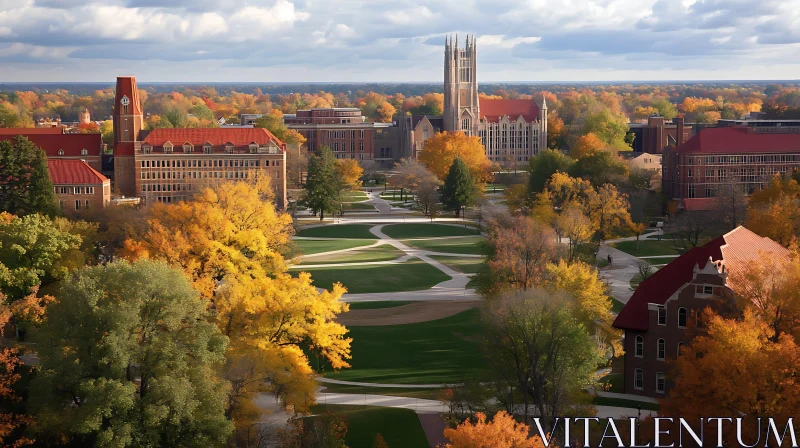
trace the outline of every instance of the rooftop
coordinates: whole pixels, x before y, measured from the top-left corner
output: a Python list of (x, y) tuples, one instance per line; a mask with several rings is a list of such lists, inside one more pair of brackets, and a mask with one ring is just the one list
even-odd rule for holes
[(727, 154), (766, 153), (800, 153), (800, 133), (763, 133), (755, 132), (749, 127), (722, 127), (720, 128), (707, 128), (702, 130), (682, 145), (669, 151), (684, 153)]
[(272, 142), (280, 147), (285, 147), (284, 143), (264, 128), (236, 128), (225, 127), (221, 128), (160, 128), (152, 130), (143, 141), (153, 146), (162, 146), (166, 141), (178, 146), (187, 143), (196, 146), (200, 146), (206, 143), (216, 146), (231, 144), (235, 146), (247, 146), (253, 143), (264, 145)]
[[(19, 135), (23, 136), (40, 148), (45, 151), (48, 157), (66, 157), (95, 156), (100, 155), (103, 147), (102, 135), (98, 133), (82, 134), (72, 134), (28, 132), (15, 134), (11, 133), (7, 134), (0, 132), (0, 141), (5, 140), (10, 140)], [(83, 150), (87, 150), (86, 154), (82, 154)], [(25, 127), (24, 131), (29, 130)]]
[(73, 159), (48, 159), (48, 166), (50, 177), (55, 185), (101, 185), (110, 180), (89, 166), (85, 161)]
[(480, 106), (480, 119), (485, 119), (491, 122), (499, 121), (500, 117), (507, 116), (512, 120), (516, 120), (520, 115), (528, 122), (532, 122), (539, 119), (539, 109), (536, 103), (533, 99), (481, 99), (479, 104)]

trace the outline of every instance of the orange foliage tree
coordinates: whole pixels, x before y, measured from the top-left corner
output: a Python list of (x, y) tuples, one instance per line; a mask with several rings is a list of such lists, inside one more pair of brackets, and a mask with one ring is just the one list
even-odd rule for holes
[(604, 149), (607, 145), (598, 137), (594, 133), (590, 132), (578, 138), (570, 151), (570, 156), (576, 159), (580, 159), (593, 154), (597, 151)]
[(466, 165), (473, 179), (480, 184), (486, 183), (490, 178), (490, 169), (491, 165), (485, 154), (484, 149), (479, 137), (471, 137), (459, 132), (442, 132), (435, 135), (425, 142), (424, 148), (418, 159), (431, 170), (440, 180), (444, 181), (455, 158), (459, 157)]
[(487, 422), (485, 413), (475, 413), (475, 422), (465, 421), (456, 428), (445, 428), (444, 435), (450, 442), (445, 445), (446, 448), (544, 448), (544, 444), (539, 436), (529, 437), (530, 428), (526, 424), (517, 422), (512, 416), (503, 411), (499, 411), (491, 421)]

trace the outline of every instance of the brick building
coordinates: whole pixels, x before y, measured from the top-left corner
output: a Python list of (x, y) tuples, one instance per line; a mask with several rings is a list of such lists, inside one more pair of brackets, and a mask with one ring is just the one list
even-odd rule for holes
[(364, 118), (359, 108), (316, 108), (307, 110), (297, 110), (295, 114), (284, 114), (284, 123), (291, 128), (292, 125), (309, 124), (355, 124), (364, 122)]
[(401, 136), (401, 146), (405, 149), (403, 157), (412, 158), (417, 158), (423, 149), (425, 141), (432, 137), (443, 130), (443, 118), (440, 116), (418, 115), (404, 115), (399, 120), (399, 124)]
[(659, 116), (649, 116), (646, 123), (629, 123), (629, 132), (634, 134), (633, 147), (633, 152), (638, 153), (661, 154), (667, 146), (679, 146), (692, 137), (698, 132), (698, 125), (690, 124), (685, 124), (683, 117), (676, 117), (670, 122)]
[(82, 212), (105, 207), (109, 205), (111, 200), (111, 189), (110, 180), (82, 160), (62, 159), (48, 159), (48, 168), (50, 177), (55, 187), (55, 193), (60, 207), (66, 216), (73, 217), (78, 217)]
[(737, 185), (747, 192), (752, 192), (763, 187), (773, 175), (800, 168), (800, 133), (767, 133), (751, 127), (722, 127), (703, 130), (683, 144), (666, 148), (663, 154), (662, 163), (663, 192), (669, 197), (676, 200), (713, 197), (720, 186), (731, 184)]
[(286, 145), (265, 129), (255, 128), (173, 128), (148, 131), (141, 130), (143, 113), (134, 77), (118, 77), (114, 110), (114, 164), (115, 182), (123, 195), (140, 197), (145, 201), (175, 202), (189, 198), (202, 185), (226, 180), (251, 179), (259, 172), (268, 173), (271, 177), (278, 207), (286, 207)]
[(728, 275), (747, 271), (753, 263), (758, 263), (764, 254), (780, 262), (789, 260), (790, 251), (772, 240), (761, 237), (741, 226), (703, 246), (691, 249), (641, 283), (614, 322), (615, 327), (624, 330), (624, 393), (663, 398), (672, 385), (669, 378), (670, 362), (676, 359), (682, 347), (691, 342), (688, 330), (697, 326), (699, 314), (707, 307), (713, 308), (721, 304), (721, 299), (729, 290)]
[(104, 147), (101, 134), (97, 133), (89, 134), (63, 134), (63, 128), (0, 128), (0, 141), (13, 139), (17, 136), (24, 136), (45, 152), (49, 160), (53, 159), (64, 160), (84, 160), (94, 169), (98, 171), (102, 170), (101, 158)]

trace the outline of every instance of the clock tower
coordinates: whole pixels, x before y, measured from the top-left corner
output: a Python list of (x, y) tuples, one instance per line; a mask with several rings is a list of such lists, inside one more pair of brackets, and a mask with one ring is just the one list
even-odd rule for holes
[(136, 143), (140, 141), (140, 135), (143, 125), (143, 114), (141, 106), (135, 77), (117, 77), (115, 102), (113, 108), (114, 148), (114, 176), (115, 188), (122, 194), (126, 196), (136, 196), (135, 185), (135, 171), (134, 160), (136, 148)]

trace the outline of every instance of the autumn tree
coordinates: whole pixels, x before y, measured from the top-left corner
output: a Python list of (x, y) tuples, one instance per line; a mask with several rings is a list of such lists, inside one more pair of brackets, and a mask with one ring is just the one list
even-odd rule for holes
[(307, 207), (320, 216), (320, 221), (324, 220), (324, 212), (333, 212), (338, 209), (339, 201), (339, 193), (342, 189), (342, 180), (337, 169), (338, 163), (329, 147), (321, 147), (316, 153), (310, 156), (308, 166), (308, 173), (303, 193), (298, 203)]
[(484, 334), (487, 355), (498, 379), (508, 387), (513, 387), (523, 395), (524, 417), (527, 423), (531, 405), (535, 409), (534, 414), (542, 419), (543, 427), (551, 427), (554, 418), (581, 414), (589, 410), (581, 408), (581, 399), (586, 388), (596, 386), (597, 379), (595, 371), (602, 359), (603, 353), (585, 327), (575, 316), (576, 301), (562, 292), (553, 293), (537, 289), (506, 294), (487, 302), (481, 313), (485, 327)]
[(343, 187), (347, 189), (354, 190), (360, 188), (362, 184), (361, 179), (363, 175), (364, 171), (356, 159), (336, 159), (336, 173)]
[(559, 150), (549, 149), (542, 152), (535, 157), (530, 158), (529, 163), (529, 176), (528, 193), (532, 195), (542, 192), (553, 174), (557, 172), (568, 172), (574, 161), (565, 155)]
[[(0, 351), (0, 401), (7, 405), (0, 408), (0, 445), (16, 448), (32, 444), (33, 440), (22, 434), (24, 428), (31, 423), (32, 419), (15, 408), (23, 399), (18, 393), (16, 384), (22, 377), (20, 370), (21, 362), (16, 348), (3, 347)], [(9, 322), (15, 310), (9, 306), (4, 295), (0, 292), (0, 336), (4, 336), (4, 330)]]
[(0, 102), (0, 128), (11, 128), (20, 127), (22, 121), (13, 106), (9, 105), (8, 103)]
[[(666, 417), (682, 417), (690, 424), (710, 415), (744, 417), (742, 440), (747, 443), (759, 439), (766, 432), (756, 427), (756, 419), (774, 418), (777, 426), (782, 430), (788, 418), (796, 417), (796, 412), (800, 407), (800, 348), (790, 335), (776, 335), (767, 323), (758, 318), (752, 311), (746, 310), (741, 318), (724, 318), (707, 311), (703, 319), (705, 323), (705, 332), (695, 337), (689, 346), (684, 347), (675, 365), (674, 384), (667, 399), (662, 402), (659, 414)], [(721, 430), (726, 440), (736, 440), (737, 424), (724, 425)], [(717, 427), (705, 427), (706, 434), (717, 434)]]
[(56, 215), (58, 211), (54, 187), (49, 175), (46, 153), (25, 137), (19, 136), (11, 140), (0, 141), (0, 210), (18, 215), (39, 213), (50, 216)]
[(718, 221), (723, 223), (725, 230), (732, 230), (744, 222), (746, 211), (746, 199), (747, 193), (743, 185), (739, 183), (738, 176), (728, 175), (719, 182), (714, 189), (713, 210)]
[(628, 169), (622, 161), (614, 154), (608, 151), (596, 151), (582, 157), (570, 167), (569, 172), (571, 176), (589, 180), (593, 186), (598, 187), (608, 183), (620, 184), (625, 180), (628, 175)]
[(415, 200), (423, 209), (425, 214), (429, 213), (430, 207), (439, 201), (439, 188), (441, 181), (429, 170), (425, 166), (414, 159), (403, 159), (394, 166), (397, 172), (392, 178), (393, 185), (401, 186), (401, 191), (408, 190), (414, 193)]
[(594, 228), (591, 221), (583, 212), (580, 207), (571, 204), (557, 215), (555, 222), (559, 235), (568, 238), (568, 244), (567, 259), (570, 263), (577, 259), (579, 248), (585, 243), (589, 242), (594, 234)]
[(790, 176), (774, 176), (766, 187), (751, 194), (747, 202), (747, 210), (746, 227), (754, 232), (778, 242), (786, 246), (800, 238), (800, 184)]
[(457, 156), (449, 168), (449, 173), (445, 179), (441, 191), (441, 195), (442, 201), (445, 207), (456, 212), (456, 217), (460, 216), (462, 210), (473, 203), (478, 193), (478, 188), (466, 164)]
[(98, 446), (211, 446), (224, 444), (231, 432), (231, 424), (224, 415), (225, 384), (215, 374), (224, 357), (227, 341), (216, 326), (209, 322), (205, 304), (181, 272), (160, 262), (140, 261), (135, 263), (119, 262), (78, 270), (72, 281), (63, 286), (58, 301), (50, 305), (45, 319), (36, 338), (40, 361), (38, 373), (31, 387), (31, 406), (38, 418), (39, 430), (44, 434), (62, 434), (75, 443)]
[(345, 438), (348, 428), (347, 423), (342, 416), (331, 412), (327, 412), (310, 418), (303, 418), (295, 417), (290, 419), (286, 427), (278, 430), (277, 448), (348, 448), (345, 444)]
[(469, 420), (463, 422), (455, 428), (446, 428), (443, 435), (450, 441), (444, 446), (448, 448), (544, 448), (544, 444), (539, 436), (530, 436), (530, 427), (526, 424), (517, 422), (512, 416), (501, 410), (487, 423), (485, 413), (476, 413), (474, 423)]
[(601, 140), (595, 134), (590, 132), (578, 138), (570, 150), (570, 156), (575, 159), (580, 159), (591, 155), (606, 148), (606, 144)]
[(424, 148), (419, 157), (420, 162), (427, 166), (442, 182), (446, 178), (455, 159), (460, 158), (467, 168), (470, 174), (477, 184), (483, 184), (489, 180), (490, 170), (490, 163), (486, 156), (482, 143), (478, 137), (467, 136), (460, 132), (443, 132), (437, 134), (425, 141)]

